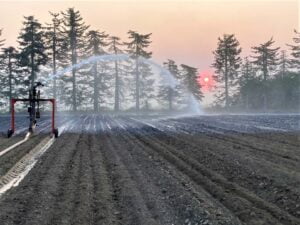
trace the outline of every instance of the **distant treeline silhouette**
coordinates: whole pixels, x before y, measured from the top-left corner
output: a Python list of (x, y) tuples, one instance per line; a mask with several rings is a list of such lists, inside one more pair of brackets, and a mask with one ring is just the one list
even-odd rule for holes
[[(48, 23), (42, 24), (33, 16), (24, 17), (23, 26), (18, 37), (18, 46), (3, 47), (5, 40), (0, 40), (1, 53), (0, 58), (0, 109), (8, 111), (10, 98), (27, 96), (27, 91), (37, 80), (42, 81), (46, 79), (49, 74), (55, 74), (60, 70), (78, 63), (82, 60), (94, 56), (99, 56), (107, 54), (130, 54), (131, 60), (107, 62), (95, 62), (73, 70), (61, 77), (57, 77), (47, 84), (45, 92), (48, 96), (57, 98), (60, 110), (83, 111), (136, 111), (165, 110), (172, 111), (183, 110), (189, 108), (187, 99), (192, 95), (198, 101), (204, 99), (199, 80), (198, 69), (184, 64), (178, 65), (174, 60), (168, 59), (163, 65), (179, 82), (174, 88), (164, 83), (162, 77), (151, 66), (140, 61), (139, 57), (150, 59), (153, 53), (148, 50), (151, 43), (151, 34), (141, 34), (135, 31), (128, 31), (128, 41), (124, 42), (118, 37), (110, 35), (103, 31), (93, 30), (83, 20), (79, 12), (72, 7), (60, 13), (50, 13), (52, 20)], [(239, 42), (233, 34), (226, 34), (218, 39), (218, 46), (214, 53), (214, 61), (211, 66), (215, 69), (214, 79), (218, 82), (215, 88), (215, 94), (216, 101), (211, 105), (210, 110), (235, 111), (297, 111), (299, 107), (299, 98), (300, 38), (300, 34), (295, 30), (295, 37), (289, 47), (290, 55), (273, 46), (274, 42), (273, 38), (268, 41), (253, 48), (253, 55), (241, 60), (242, 49)]]

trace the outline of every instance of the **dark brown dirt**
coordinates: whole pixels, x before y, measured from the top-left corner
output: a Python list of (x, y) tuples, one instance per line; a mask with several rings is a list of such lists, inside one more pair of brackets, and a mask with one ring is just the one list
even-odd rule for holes
[[(12, 150), (8, 152), (0, 157), (0, 177), (2, 176), (16, 163), (36, 145), (42, 140), (45, 135), (41, 135), (37, 136), (32, 136), (28, 141)], [(25, 137), (21, 137), (19, 136), (9, 139), (5, 139), (2, 141), (6, 144), (3, 144), (4, 148), (2, 149), (1, 147), (1, 150), (5, 149), (5, 148), (10, 146), (23, 139)]]
[[(236, 132), (221, 134), (208, 132), (200, 133), (187, 126), (180, 125), (183, 132), (166, 132), (144, 124), (138, 128), (125, 120), (117, 121), (125, 125), (92, 134), (82, 133), (78, 134), (64, 133), (43, 156), (19, 186), (10, 190), (0, 198), (0, 225), (19, 224), (37, 225), (50, 224), (71, 224), (140, 225), (219, 224), (228, 225), (241, 224), (296, 225), (300, 224), (300, 157), (298, 133), (279, 133), (249, 134)], [(7, 162), (11, 160), (11, 164), (5, 163), (0, 164), (0, 170), (15, 162), (12, 156)], [(108, 119), (105, 124), (116, 125), (116, 121)], [(37, 136), (28, 146), (34, 145), (40, 140)], [(18, 150), (14, 153), (17, 159)]]
[(10, 146), (11, 146), (17, 142), (23, 139), (25, 137), (21, 136), (16, 136), (13, 138), (8, 138), (3, 135), (4, 136), (0, 135), (0, 152)]

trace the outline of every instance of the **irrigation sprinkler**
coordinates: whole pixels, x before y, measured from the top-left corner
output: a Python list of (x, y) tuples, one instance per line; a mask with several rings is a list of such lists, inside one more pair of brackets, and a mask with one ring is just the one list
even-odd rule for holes
[(40, 117), (40, 102), (50, 102), (52, 105), (52, 118), (51, 131), (53, 135), (57, 138), (58, 136), (58, 130), (55, 126), (55, 111), (56, 103), (55, 99), (44, 99), (40, 98), (40, 90), (38, 90), (39, 87), (43, 87), (44, 85), (40, 82), (36, 82), (32, 89), (29, 92), (29, 97), (26, 99), (14, 99), (16, 98), (11, 99), (11, 128), (8, 130), (7, 135), (9, 139), (14, 133), (15, 131), (15, 103), (20, 102), (29, 102), (28, 112), (29, 114), (29, 133), (33, 133), (37, 124), (37, 119), (41, 118)]

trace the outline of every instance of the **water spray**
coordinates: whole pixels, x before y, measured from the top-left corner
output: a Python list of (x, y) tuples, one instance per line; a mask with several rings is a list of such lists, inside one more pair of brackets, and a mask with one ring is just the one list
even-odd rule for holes
[[(50, 74), (48, 78), (44, 81), (47, 82), (56, 78), (58, 78), (75, 69), (80, 69), (82, 66), (90, 64), (96, 62), (108, 62), (123, 61), (130, 60), (134, 59), (129, 55), (125, 54), (104, 54), (106, 55), (92, 56), (76, 64), (63, 69), (54, 74)], [(138, 61), (151, 66), (156, 69), (159, 70), (163, 80), (165, 84), (165, 86), (171, 87), (173, 89), (179, 84), (178, 80), (173, 76), (169, 70), (151, 60), (147, 59), (143, 57), (139, 56)], [(201, 108), (199, 104), (192, 93), (188, 93), (190, 97), (188, 99), (190, 107), (189, 108), (194, 111), (193, 112), (198, 114), (201, 112)]]

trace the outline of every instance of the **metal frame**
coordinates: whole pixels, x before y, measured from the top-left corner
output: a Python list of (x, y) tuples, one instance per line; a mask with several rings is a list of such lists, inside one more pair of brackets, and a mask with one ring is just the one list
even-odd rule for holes
[[(54, 99), (11, 99), (11, 128), (8, 132), (8, 137), (12, 136), (12, 135), (15, 131), (15, 103), (20, 102), (27, 102), (32, 103), (32, 102), (36, 103), (41, 102), (51, 102), (52, 104), (52, 117), (51, 130), (52, 132), (55, 136), (56, 138), (58, 135), (58, 131), (55, 127), (55, 118), (56, 104), (56, 100)], [(32, 132), (31, 130), (30, 132)]]

